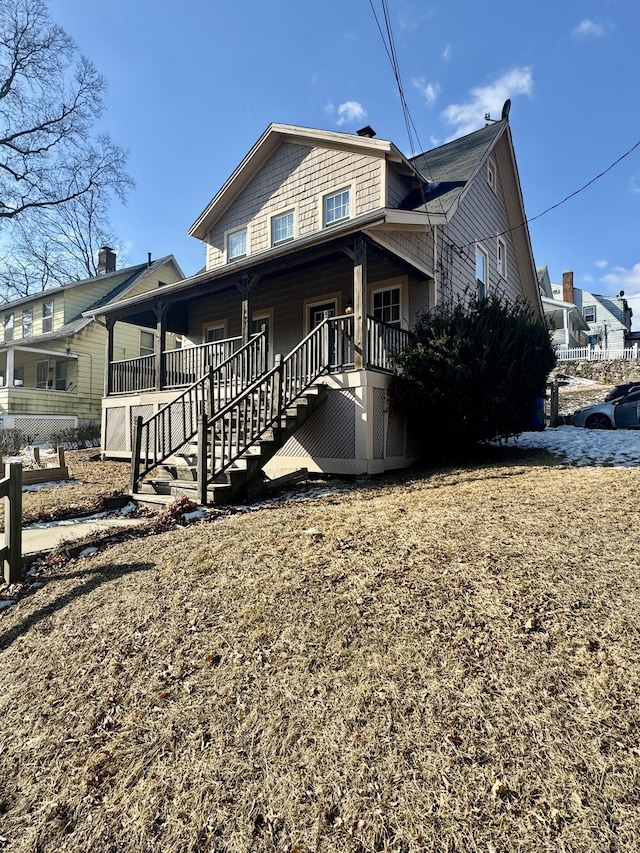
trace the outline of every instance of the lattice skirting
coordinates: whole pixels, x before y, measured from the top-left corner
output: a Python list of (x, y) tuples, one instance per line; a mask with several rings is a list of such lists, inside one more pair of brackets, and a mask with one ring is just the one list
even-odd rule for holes
[(77, 427), (79, 418), (72, 416), (68, 417), (42, 416), (16, 416), (14, 420), (14, 425), (22, 434), (24, 444), (38, 445), (50, 443), (53, 437), (65, 430)]
[(355, 457), (356, 442), (355, 435), (355, 396), (352, 389), (330, 391), (326, 401), (292, 437), (286, 442), (277, 455), (287, 457), (303, 457), (307, 456), (319, 458), (351, 459)]

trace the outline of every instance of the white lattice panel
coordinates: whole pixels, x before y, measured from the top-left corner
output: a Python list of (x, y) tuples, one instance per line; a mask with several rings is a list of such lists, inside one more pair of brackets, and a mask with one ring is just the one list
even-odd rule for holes
[(105, 418), (105, 426), (104, 449), (111, 451), (125, 451), (127, 448), (127, 432), (126, 407), (115, 407), (106, 409)]
[(65, 417), (50, 418), (43, 416), (40, 417), (36, 416), (24, 417), (16, 416), (15, 421), (15, 428), (21, 431), (24, 444), (44, 444), (49, 442), (54, 435), (59, 434), (65, 430), (72, 429), (77, 426), (77, 419), (74, 417), (63, 418)]
[(290, 457), (302, 457), (307, 456), (326, 459), (354, 459), (356, 445), (355, 436), (355, 394), (352, 388), (336, 391), (329, 391), (326, 401), (286, 443), (276, 455)]

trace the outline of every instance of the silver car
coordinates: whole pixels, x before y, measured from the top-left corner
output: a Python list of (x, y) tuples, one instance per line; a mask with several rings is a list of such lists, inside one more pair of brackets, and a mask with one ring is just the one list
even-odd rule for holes
[(627, 429), (640, 429), (640, 389), (636, 389), (617, 399), (599, 404), (585, 407), (576, 411), (572, 417), (573, 426), (595, 429), (610, 429), (614, 428)]

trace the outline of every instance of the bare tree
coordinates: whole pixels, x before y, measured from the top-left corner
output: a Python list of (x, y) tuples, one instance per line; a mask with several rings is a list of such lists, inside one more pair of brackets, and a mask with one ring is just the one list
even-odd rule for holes
[(125, 169), (126, 153), (105, 134), (94, 134), (94, 127), (104, 108), (105, 81), (89, 60), (80, 55), (72, 39), (60, 27), (51, 22), (44, 0), (4, 0), (0, 10), (0, 223), (13, 226), (0, 234), (4, 251), (3, 278), (30, 275), (23, 262), (29, 256), (41, 263), (38, 280), (24, 281), (19, 289), (38, 290), (65, 277), (71, 262), (66, 253), (75, 259), (75, 278), (94, 273), (95, 241), (110, 230), (107, 211), (111, 194), (123, 201), (132, 182)]

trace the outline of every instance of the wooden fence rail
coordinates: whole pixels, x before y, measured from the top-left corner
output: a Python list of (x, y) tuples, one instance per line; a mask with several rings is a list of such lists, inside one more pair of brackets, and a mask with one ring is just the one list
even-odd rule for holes
[(4, 498), (5, 504), (5, 518), (4, 547), (0, 547), (0, 558), (2, 562), (4, 573), (4, 579), (7, 584), (20, 582), (22, 574), (22, 463), (6, 463), (5, 468), (5, 476), (0, 481), (0, 497)]

